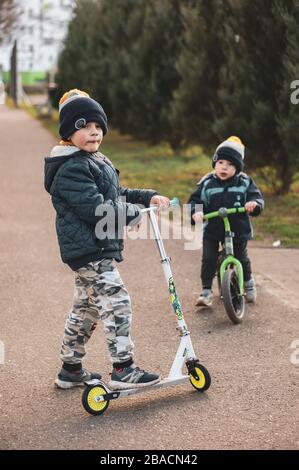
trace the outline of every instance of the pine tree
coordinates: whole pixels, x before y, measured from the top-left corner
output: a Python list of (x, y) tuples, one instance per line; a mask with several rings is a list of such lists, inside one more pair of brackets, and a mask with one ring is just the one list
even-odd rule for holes
[(193, 0), (115, 0), (78, 0), (73, 21), (70, 23), (69, 32), (65, 42), (65, 48), (60, 56), (57, 80), (62, 92), (67, 88), (79, 87), (90, 93), (100, 101), (107, 113), (112, 126), (121, 131), (153, 143), (164, 140), (169, 142), (175, 148), (181, 139), (177, 130), (172, 127), (170, 119), (170, 109), (173, 91), (178, 85), (179, 76), (175, 66), (181, 42), (182, 25), (181, 20), (181, 9), (186, 4), (192, 4)]
[[(114, 128), (118, 129), (123, 132), (131, 133), (128, 124), (128, 117), (131, 105), (130, 100), (130, 79), (132, 72), (132, 63), (134, 62), (133, 49), (142, 32), (143, 17), (146, 0), (126, 0), (126, 3), (122, 0), (104, 0), (103, 7), (98, 29), (96, 36), (102, 35), (104, 30), (105, 44), (98, 48), (98, 63), (105, 63), (105, 77), (100, 86), (104, 86), (109, 103), (109, 117)], [(97, 89), (96, 78), (95, 78), (94, 88)]]
[(172, 131), (170, 120), (170, 108), (173, 92), (177, 88), (179, 77), (175, 65), (180, 46), (182, 28), (180, 11), (182, 2), (178, 0), (150, 0), (145, 3), (141, 35), (133, 45), (131, 52), (130, 69), (127, 92), (130, 100), (130, 105), (127, 115), (127, 128), (136, 137), (145, 139), (152, 143), (163, 140), (168, 141), (173, 148), (178, 145), (177, 133)]
[[(240, 7), (239, 41), (230, 50), (226, 50), (226, 62), (221, 71), (221, 86), (218, 91), (218, 97), (222, 108), (214, 122), (213, 129), (219, 140), (234, 133), (243, 139), (247, 148), (246, 161), (246, 169), (259, 169), (260, 174), (265, 178), (275, 192), (285, 193), (289, 189), (291, 182), (290, 174), (294, 171), (294, 165), (290, 166), (290, 155), (289, 150), (295, 141), (291, 134), (290, 114), (295, 119), (296, 110), (290, 106), (290, 70), (294, 72), (296, 48), (298, 48), (298, 37), (295, 32), (289, 34), (291, 20), (297, 9), (296, 3), (291, 0), (241, 0)], [(290, 140), (286, 139), (287, 134)]]
[(185, 143), (198, 142), (207, 144), (213, 141), (212, 126), (215, 109), (219, 106), (217, 99), (217, 91), (219, 87), (219, 71), (225, 59), (223, 49), (223, 45), (227, 28), (227, 24), (232, 14), (233, 2), (225, 0), (198, 0), (194, 4), (190, 4), (183, 10), (184, 18), (184, 27), (183, 43), (180, 56), (178, 60), (177, 67), (181, 80), (178, 88), (174, 93), (174, 99), (172, 105), (172, 125), (183, 131)]
[(16, 0), (0, 0), (0, 44), (10, 41), (13, 31), (13, 30), (17, 23), (17, 18), (18, 14)]
[(76, 3), (73, 20), (70, 22), (67, 36), (65, 40), (64, 47), (59, 57), (58, 64), (58, 71), (56, 81), (61, 95), (65, 90), (73, 88), (79, 88), (92, 94), (94, 90), (93, 76), (99, 73), (95, 70), (97, 65), (95, 58), (96, 46), (94, 40), (94, 31), (98, 28), (97, 23), (102, 2), (95, 0), (81, 0)]
[[(284, 79), (278, 99), (278, 107), (279, 107), (277, 119), (278, 135), (282, 144), (281, 149), (281, 185), (279, 189), (281, 193), (286, 193), (294, 180), (298, 179), (299, 165), (299, 102), (292, 97), (292, 90), (291, 86), (293, 82), (299, 79), (299, 64), (298, 59), (299, 37), (299, 31), (298, 27), (299, 21), (299, 3), (290, 1), (291, 5), (283, 1), (283, 5), (279, 4), (276, 7), (283, 20), (286, 27), (287, 35), (286, 34), (287, 43), (286, 50), (283, 59), (283, 73)], [(297, 81), (297, 89), (299, 84)]]

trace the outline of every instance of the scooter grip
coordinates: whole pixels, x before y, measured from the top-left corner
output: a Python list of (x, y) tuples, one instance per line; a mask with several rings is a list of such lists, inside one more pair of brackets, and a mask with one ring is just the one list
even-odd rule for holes
[(180, 206), (180, 202), (178, 198), (176, 197), (174, 197), (174, 198), (170, 200), (170, 206)]

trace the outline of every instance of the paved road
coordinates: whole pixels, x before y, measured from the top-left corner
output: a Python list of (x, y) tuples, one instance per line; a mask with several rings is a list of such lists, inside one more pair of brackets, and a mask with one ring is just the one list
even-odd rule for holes
[[(199, 288), (198, 275), (198, 253), (183, 250), (183, 241), (168, 240), (165, 247), (171, 257), (174, 275), (196, 351), (212, 377), (212, 385), (207, 393), (200, 395), (188, 384), (151, 392), (112, 402), (102, 417), (92, 417), (81, 408), (81, 390), (59, 391), (54, 389), (53, 382), (59, 366), (58, 352), (66, 314), (72, 300), (73, 276), (69, 269), (60, 263), (54, 229), (54, 215), (48, 196), (43, 188), (43, 157), (55, 142), (43, 127), (24, 113), (0, 106), (1, 153), (0, 158), (0, 240), (1, 246), (0, 295), (0, 345), (5, 347), (4, 364), (0, 365), (0, 449), (181, 449), (298, 449), (299, 365), (294, 364), (299, 358), (290, 347), (292, 342), (299, 338), (298, 313), (298, 250), (250, 248), (259, 286), (259, 298), (256, 306), (249, 306), (244, 323), (239, 326), (231, 326), (218, 299), (212, 311), (198, 312), (193, 305)], [(175, 319), (171, 311), (154, 241), (128, 241), (125, 252), (126, 260), (119, 268), (133, 298), (134, 317), (133, 332), (136, 349), (136, 363), (167, 375), (178, 344), (175, 327)], [(100, 325), (89, 343), (86, 365), (108, 377), (110, 369)]]

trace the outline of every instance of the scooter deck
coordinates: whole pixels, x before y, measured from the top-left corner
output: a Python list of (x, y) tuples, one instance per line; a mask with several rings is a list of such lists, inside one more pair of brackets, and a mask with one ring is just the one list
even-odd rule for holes
[(156, 389), (163, 388), (170, 386), (174, 386), (180, 384), (188, 382), (190, 380), (189, 375), (183, 375), (176, 378), (172, 378), (168, 377), (154, 384), (150, 385), (145, 385), (141, 387), (115, 390), (110, 389), (106, 383), (102, 381), (95, 379), (85, 382), (86, 385), (91, 386), (103, 385), (107, 391), (107, 395), (103, 395), (103, 399), (111, 399), (123, 397)]

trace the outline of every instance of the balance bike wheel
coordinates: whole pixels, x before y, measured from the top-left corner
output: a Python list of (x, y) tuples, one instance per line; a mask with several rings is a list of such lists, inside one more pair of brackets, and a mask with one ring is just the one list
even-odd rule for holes
[(222, 290), (221, 281), (220, 272), (217, 272), (217, 283), (219, 295), (220, 298), (222, 298)]
[(85, 410), (89, 413), (93, 415), (99, 415), (105, 412), (109, 405), (109, 400), (101, 400), (102, 396), (108, 393), (107, 389), (102, 385), (95, 385), (87, 386), (84, 391), (82, 395), (82, 404)]
[(231, 321), (235, 324), (241, 323), (243, 319), (245, 312), (245, 302), (244, 297), (241, 293), (239, 288), (237, 274), (234, 269), (227, 269), (224, 274), (222, 284), (222, 295), (225, 308), (227, 314)]
[(202, 365), (198, 363), (197, 365), (196, 363), (194, 370), (196, 374), (196, 378), (191, 372), (189, 375), (191, 385), (197, 390), (197, 391), (202, 392), (206, 391), (210, 386), (211, 382), (211, 378), (209, 373), (207, 369)]

